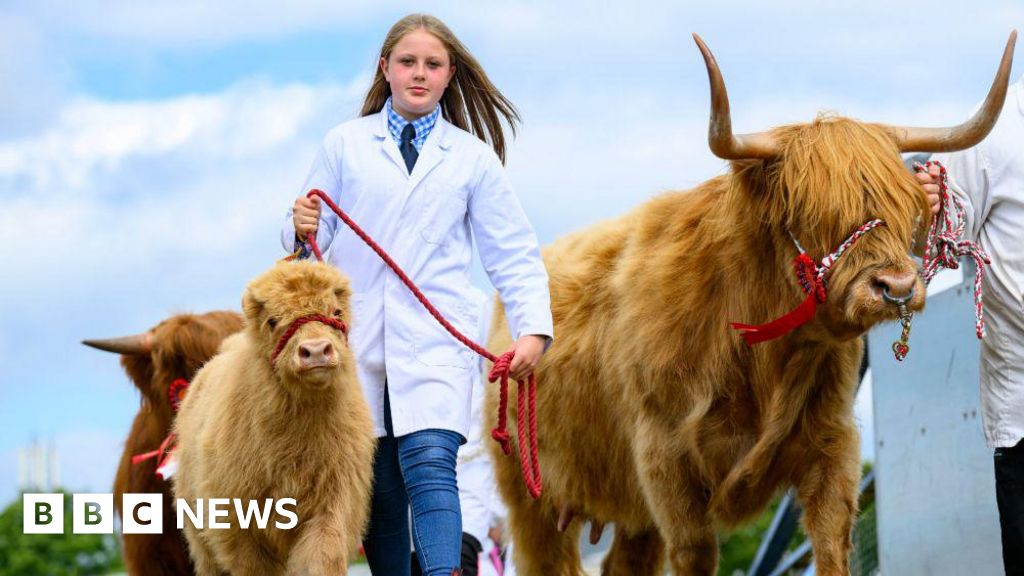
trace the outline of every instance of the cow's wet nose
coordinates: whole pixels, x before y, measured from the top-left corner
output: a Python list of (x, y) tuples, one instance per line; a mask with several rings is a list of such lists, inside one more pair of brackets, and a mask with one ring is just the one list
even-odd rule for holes
[(917, 277), (916, 272), (885, 273), (875, 276), (873, 283), (883, 295), (887, 295), (892, 298), (903, 298), (912, 296)]
[(310, 340), (302, 342), (298, 348), (299, 362), (301, 367), (305, 369), (329, 365), (333, 362), (333, 358), (335, 353), (332, 345), (327, 339), (320, 339), (318, 340)]

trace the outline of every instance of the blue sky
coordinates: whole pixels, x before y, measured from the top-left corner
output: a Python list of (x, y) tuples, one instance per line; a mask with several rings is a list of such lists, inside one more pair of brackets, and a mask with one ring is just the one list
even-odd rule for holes
[(598, 219), (621, 213), (661, 190), (686, 188), (720, 172), (725, 165), (706, 150), (707, 83), (702, 61), (689, 35), (695, 30), (708, 42), (722, 66), (732, 99), (735, 128), (742, 132), (811, 119), (822, 109), (873, 121), (934, 126), (956, 123), (984, 96), (1010, 28), (1024, 23), (1024, 6), (1011, 2), (881, 2), (838, 3), (802, 2), (635, 3), (600, 7), (592, 3), (355, 3), (302, 0), (285, 8), (274, 2), (118, 2), (6, 2), (0, 6), (0, 252), (4, 278), (0, 285), (0, 502), (15, 495), (17, 449), (36, 437), (57, 442), (64, 483), (75, 490), (107, 491), (138, 399), (114, 357), (83, 348), (80, 339), (141, 332), (174, 312), (237, 308), (244, 283), (281, 256), (277, 232), (285, 210), (298, 194), (318, 141), (331, 126), (355, 116), (387, 27), (406, 12), (428, 11), (444, 19), (470, 48), (525, 118), (520, 136), (510, 147), (509, 173), (543, 243)]

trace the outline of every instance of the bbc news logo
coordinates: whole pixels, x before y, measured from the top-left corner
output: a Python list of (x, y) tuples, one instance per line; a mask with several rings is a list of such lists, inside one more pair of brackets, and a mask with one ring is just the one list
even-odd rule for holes
[[(239, 529), (250, 529), (251, 524), (262, 530), (268, 528), (272, 515), (277, 517), (273, 524), (276, 529), (289, 530), (297, 527), (296, 500), (292, 498), (253, 500), (213, 498), (207, 500), (197, 499), (194, 506), (184, 499), (175, 499), (177, 530), (183, 529), (186, 521), (197, 529), (228, 529), (233, 527), (227, 519), (234, 510)], [(74, 494), (72, 500), (72, 532), (76, 534), (112, 534), (114, 530), (114, 515), (113, 494), (96, 493), (92, 494)], [(122, 532), (126, 534), (160, 534), (163, 530), (163, 495), (158, 493), (125, 493), (122, 499)], [(24, 493), (23, 498), (23, 533), (28, 534), (64, 534), (64, 494)]]

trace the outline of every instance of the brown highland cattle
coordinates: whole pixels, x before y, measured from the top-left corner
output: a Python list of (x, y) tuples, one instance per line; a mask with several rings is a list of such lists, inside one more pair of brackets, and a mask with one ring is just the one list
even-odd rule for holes
[(174, 414), (169, 395), (171, 384), (178, 379), (191, 380), (202, 365), (215, 354), (223, 339), (242, 328), (241, 314), (225, 311), (217, 311), (200, 315), (182, 314), (169, 318), (143, 334), (111, 339), (82, 341), (85, 345), (122, 355), (121, 364), (141, 395), (141, 404), (126, 440), (114, 483), (114, 502), (117, 513), (121, 515), (122, 496), (126, 493), (160, 493), (164, 497), (162, 534), (123, 534), (123, 558), (128, 573), (133, 575), (184, 576), (193, 573), (184, 536), (176, 529), (174, 508), (169, 483), (154, 474), (158, 458), (148, 459), (133, 466), (132, 456), (157, 450), (171, 430)]
[[(537, 368), (539, 455), (545, 491), (536, 503), (526, 494), (517, 459), (504, 457), (496, 443), (491, 445), (499, 487), (507, 503), (518, 574), (525, 576), (574, 576), (581, 573), (578, 520), (560, 533), (555, 524), (564, 506), (599, 522), (615, 522), (615, 540), (602, 568), (603, 575), (659, 574), (666, 561), (677, 575), (715, 575), (718, 561), (716, 528), (737, 526), (760, 513), (778, 491), (795, 486), (820, 576), (847, 575), (861, 461), (853, 407), (864, 332), (877, 323), (897, 318), (897, 308), (882, 296), (905, 299), (910, 310), (921, 310), (925, 292), (910, 254), (913, 241), (921, 238), (929, 217), (925, 194), (901, 162), (900, 151), (947, 151), (971, 147), (988, 133), (1002, 108), (1016, 33), (1012, 34), (985, 105), (965, 124), (947, 129), (908, 128), (864, 123), (841, 117), (825, 117), (756, 134), (733, 135), (725, 86), (713, 55), (697, 37), (711, 83), (710, 149), (731, 163), (731, 171), (691, 190), (662, 194), (627, 214), (557, 240), (543, 252), (550, 279), (556, 342)], [(861, 226), (876, 217), (887, 223), (867, 233), (837, 261), (826, 278), (827, 298), (811, 321), (779, 338), (749, 347), (729, 322), (767, 322), (792, 310), (805, 295), (793, 272), (796, 238), (817, 263)], [(506, 321), (498, 305), (488, 348), (501, 351), (511, 345)], [(488, 422), (493, 427), (498, 397), (493, 387), (488, 390)], [(514, 386), (508, 403), (510, 426), (516, 425)]]
[(252, 502), (266, 511), (266, 500), (294, 499), (298, 523), (292, 530), (277, 526), (289, 520), (271, 512), (267, 526), (243, 528), (233, 506), (228, 515), (228, 529), (195, 528), (186, 517), (183, 525), (197, 574), (204, 576), (223, 574), (268, 576), (277, 574), (334, 575), (347, 573), (348, 562), (359, 543), (368, 516), (375, 442), (370, 414), (357, 377), (355, 359), (347, 343), (347, 325), (351, 323), (350, 284), (334, 266), (321, 263), (280, 263), (250, 283), (243, 297), (244, 331), (226, 340), (218, 354), (196, 375), (176, 420), (178, 470), (172, 479), (176, 497), (186, 500), (192, 512), (198, 509), (197, 499), (227, 498), (240, 500), (244, 509)]

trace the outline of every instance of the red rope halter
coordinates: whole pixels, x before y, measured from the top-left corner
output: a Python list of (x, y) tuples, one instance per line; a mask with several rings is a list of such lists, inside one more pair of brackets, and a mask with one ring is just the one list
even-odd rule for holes
[(289, 326), (279, 340), (271, 356), (270, 360), (272, 369), (276, 367), (276, 361), (278, 356), (300, 327), (308, 323), (313, 322), (318, 322), (334, 328), (342, 332), (347, 338), (348, 334), (348, 328), (342, 321), (321, 315), (315, 314), (297, 318)]
[(749, 346), (780, 337), (808, 322), (816, 315), (817, 304), (826, 302), (827, 296), (826, 275), (842, 255), (861, 237), (876, 227), (886, 225), (883, 220), (873, 219), (860, 226), (833, 252), (823, 258), (820, 264), (814, 262), (795, 238), (793, 240), (799, 252), (794, 261), (794, 271), (802, 288), (807, 295), (800, 305), (777, 319), (761, 325), (753, 325), (731, 322), (730, 326), (738, 331)]
[[(514, 357), (514, 350), (497, 357), (465, 336), (447, 321), (391, 257), (320, 189), (314, 189), (307, 192), (307, 197), (318, 196), (331, 208), (346, 225), (384, 261), (434, 318), (456, 339), (482, 357), (494, 363), (487, 379), (492, 383), (500, 379), (500, 389), (498, 423), (491, 433), (493, 439), (500, 443), (505, 455), (511, 454), (510, 438), (507, 428), (507, 413), (509, 368)], [(532, 498), (539, 498), (542, 491), (542, 483), (538, 452), (536, 425), (536, 378), (532, 373), (527, 382), (518, 379), (517, 422), (520, 464), (526, 486)], [(308, 233), (307, 240), (318, 261), (323, 261), (322, 252), (316, 242), (314, 233)], [(528, 423), (526, 413), (527, 406), (529, 410)]]
[[(940, 169), (940, 211), (931, 217), (920, 275), (926, 287), (940, 268), (958, 269), (960, 257), (967, 256), (973, 259), (976, 265), (974, 284), (974, 295), (976, 311), (976, 336), (981, 340), (985, 333), (983, 303), (981, 286), (985, 265), (990, 264), (990, 257), (977, 243), (962, 239), (966, 226), (963, 206), (957, 197), (949, 193), (947, 171), (941, 163), (929, 161), (924, 164), (915, 163), (915, 172), (926, 172), (933, 164)], [(794, 237), (793, 239), (800, 253), (794, 261), (795, 272), (807, 297), (799, 306), (783, 316), (765, 324), (754, 326), (734, 322), (730, 325), (739, 331), (749, 345), (780, 337), (813, 318), (818, 303), (824, 303), (827, 295), (825, 276), (837, 259), (859, 238), (875, 227), (885, 225), (884, 221), (876, 219), (863, 224), (834, 252), (823, 259), (820, 265), (816, 265), (806, 254)], [(893, 344), (894, 357), (901, 362), (910, 350), (907, 344), (912, 316), (901, 305), (901, 320), (904, 329), (900, 339)]]

